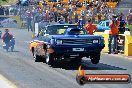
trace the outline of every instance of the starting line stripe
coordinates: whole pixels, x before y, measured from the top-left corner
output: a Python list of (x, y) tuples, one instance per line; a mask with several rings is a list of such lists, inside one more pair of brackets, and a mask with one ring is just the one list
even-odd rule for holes
[(15, 85), (3, 76), (0, 74), (0, 88), (17, 88), (16, 85)]

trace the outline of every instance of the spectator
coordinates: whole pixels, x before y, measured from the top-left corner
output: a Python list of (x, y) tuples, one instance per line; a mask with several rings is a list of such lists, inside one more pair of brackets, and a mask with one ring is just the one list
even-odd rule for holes
[(67, 12), (65, 8), (64, 11), (64, 12), (63, 16), (65, 20), (65, 23), (68, 23), (68, 10)]
[(4, 15), (4, 7), (0, 6), (0, 15)]
[(118, 21), (120, 22), (119, 29), (119, 33), (122, 34), (125, 32), (125, 25), (126, 23), (124, 19), (123, 21), (123, 13), (120, 13), (118, 17)]
[(49, 15), (50, 22), (54, 21), (53, 20), (54, 15), (53, 11), (50, 10)]
[(94, 32), (98, 30), (96, 26), (92, 24), (92, 20), (90, 18), (88, 21), (88, 25), (87, 23), (86, 26), (83, 27), (88, 31), (88, 34), (93, 35)]
[(78, 21), (78, 16), (77, 12), (74, 13), (75, 19), (75, 23), (79, 22)]
[(45, 13), (46, 18), (45, 16), (47, 22), (49, 22), (50, 15), (48, 10), (46, 10), (46, 15)]
[(98, 15), (98, 24), (101, 20), (101, 18), (102, 16), (100, 12)]
[(130, 9), (128, 14), (126, 18), (128, 24), (131, 25), (132, 23), (132, 9)]
[(9, 15), (9, 8), (7, 6), (5, 9), (5, 15)]
[(32, 28), (32, 13), (29, 8), (26, 12), (27, 18), (27, 20), (28, 32), (31, 28), (31, 31), (33, 31)]
[(61, 19), (61, 13), (58, 13), (58, 21), (62, 20)]
[(82, 2), (81, 4), (80, 0), (77, 0), (76, 5), (76, 7), (82, 7)]
[(78, 22), (78, 24), (82, 27), (86, 24), (86, 20), (84, 16), (85, 15), (82, 15)]
[(56, 23), (58, 20), (58, 14), (57, 9), (54, 13), (54, 19)]
[(68, 16), (68, 22), (69, 24), (73, 24), (73, 22), (72, 17)]
[[(110, 32), (109, 32), (109, 45), (108, 46), (109, 46), (109, 51), (108, 54), (111, 54), (111, 50), (113, 50), (114, 54), (117, 54), (119, 52), (117, 51), (117, 36), (118, 36), (118, 32), (119, 32), (118, 26), (119, 27), (119, 21), (118, 20), (116, 20), (117, 16), (114, 15), (112, 16), (112, 21), (110, 22)], [(113, 47), (111, 47), (112, 46), (112, 40), (114, 39), (114, 44)], [(113, 48), (113, 49), (112, 49)]]

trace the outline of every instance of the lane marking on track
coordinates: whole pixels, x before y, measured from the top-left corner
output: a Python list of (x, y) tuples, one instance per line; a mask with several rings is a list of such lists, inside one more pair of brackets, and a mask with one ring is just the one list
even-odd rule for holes
[(103, 54), (105, 55), (114, 56), (112, 57), (117, 57), (120, 58), (118, 57), (130, 60), (132, 60), (132, 57), (128, 56), (125, 56), (121, 54), (112, 54), (102, 53), (103, 56)]
[(15, 85), (10, 81), (0, 74), (0, 88), (17, 88), (16, 85)]

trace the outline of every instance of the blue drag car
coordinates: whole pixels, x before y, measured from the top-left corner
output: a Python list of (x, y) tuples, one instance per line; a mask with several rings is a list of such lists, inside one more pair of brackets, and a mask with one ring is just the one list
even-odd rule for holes
[(78, 25), (72, 24), (55, 24), (47, 26), (42, 30), (44, 31), (43, 35), (39, 35), (36, 39), (34, 39), (31, 43), (37, 42), (35, 43), (36, 47), (31, 46), (31, 50), (33, 54), (35, 61), (39, 61), (41, 60), (45, 62), (50, 65), (55, 65), (56, 61), (71, 61), (72, 63), (76, 63), (76, 64), (81, 62), (82, 58), (85, 57), (90, 58), (92, 63), (95, 64), (99, 63), (101, 51), (104, 47), (104, 39), (102, 36), (88, 35), (87, 32)]

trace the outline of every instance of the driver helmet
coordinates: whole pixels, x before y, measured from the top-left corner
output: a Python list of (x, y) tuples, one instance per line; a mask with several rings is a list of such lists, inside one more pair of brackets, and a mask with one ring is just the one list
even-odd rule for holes
[(6, 34), (8, 32), (10, 31), (7, 29), (5, 29)]

